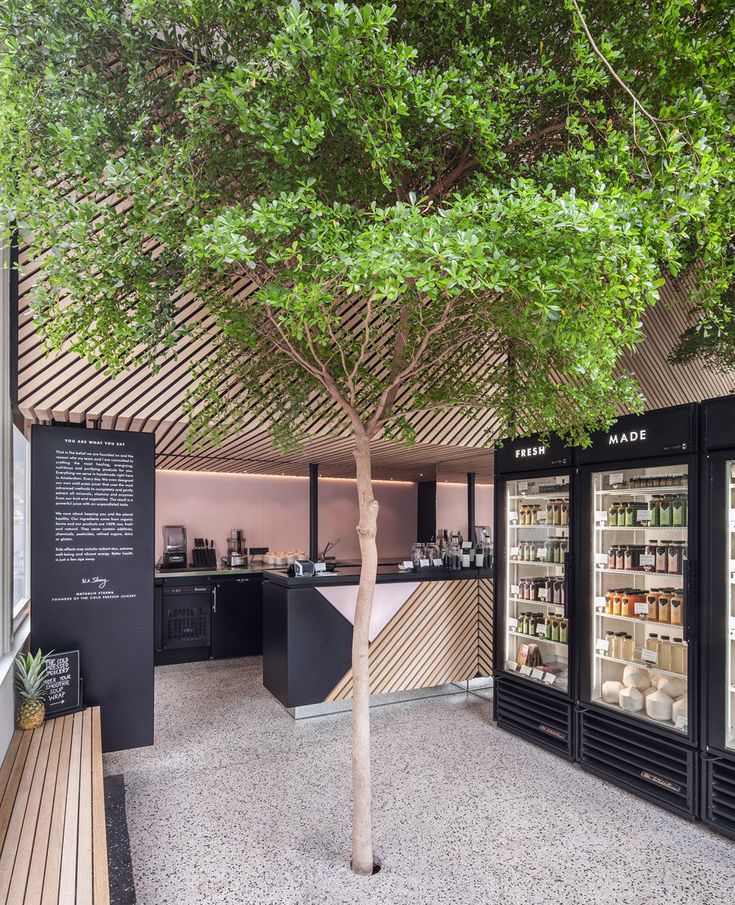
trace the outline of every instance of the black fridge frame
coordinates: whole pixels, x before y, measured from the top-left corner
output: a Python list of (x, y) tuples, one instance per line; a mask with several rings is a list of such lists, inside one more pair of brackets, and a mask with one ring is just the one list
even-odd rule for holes
[[(493, 698), (493, 719), (501, 726), (553, 752), (574, 761), (575, 753), (575, 729), (574, 708), (576, 657), (576, 601), (574, 576), (575, 566), (575, 514), (577, 505), (573, 465), (496, 474), (494, 508), (495, 558), (494, 581), (493, 670), (496, 692)], [(505, 625), (508, 609), (506, 601), (506, 550), (508, 541), (505, 514), (506, 489), (509, 482), (559, 477), (569, 477), (569, 546), (564, 572), (566, 600), (565, 604), (568, 621), (568, 685), (565, 691), (506, 670)], [(507, 725), (498, 719), (499, 683), (506, 683), (517, 691), (532, 689), (531, 694), (545, 696), (568, 707), (568, 730), (563, 751), (553, 731), (539, 727), (538, 734)]]
[[(698, 550), (699, 477), (698, 456), (692, 453), (680, 455), (643, 457), (579, 466), (577, 470), (577, 494), (579, 510), (583, 513), (577, 532), (578, 545), (575, 555), (577, 565), (575, 583), (575, 598), (579, 603), (579, 642), (576, 698), (579, 707), (590, 708), (626, 725), (631, 725), (672, 741), (678, 741), (691, 748), (697, 747), (699, 738), (699, 644), (698, 621), (695, 617), (695, 611), (701, 613), (702, 603), (698, 582), (699, 566), (696, 555)], [(688, 568), (682, 576), (686, 615), (684, 627), (688, 644), (688, 685), (689, 713), (688, 730), (686, 734), (670, 727), (658, 725), (648, 720), (618, 712), (602, 703), (592, 700), (592, 654), (594, 638), (594, 610), (590, 619), (589, 606), (584, 614), (581, 601), (590, 597), (589, 576), (584, 575), (588, 556), (592, 550), (592, 540), (594, 529), (591, 502), (592, 477), (595, 473), (671, 466), (688, 464)], [(697, 601), (697, 606), (692, 606), (692, 601)]]

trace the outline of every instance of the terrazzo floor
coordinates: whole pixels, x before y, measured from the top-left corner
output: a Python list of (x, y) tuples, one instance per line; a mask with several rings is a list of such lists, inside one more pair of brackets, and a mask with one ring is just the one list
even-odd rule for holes
[(675, 905), (713, 905), (735, 900), (735, 843), (644, 802), (493, 726), (488, 699), (466, 692), (377, 708), (372, 713), (376, 850), (384, 860), (381, 874), (367, 880), (353, 876), (348, 867), (350, 838), (349, 713), (295, 722), (262, 687), (259, 658), (159, 668), (156, 672), (156, 745), (105, 756), (108, 774), (124, 773), (134, 880), (138, 905), (505, 905), (633, 905), (650, 900)]

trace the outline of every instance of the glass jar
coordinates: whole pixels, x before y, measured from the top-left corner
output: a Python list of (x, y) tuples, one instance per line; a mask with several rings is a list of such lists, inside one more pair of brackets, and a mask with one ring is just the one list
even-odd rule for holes
[(670, 595), (670, 624), (681, 626), (684, 624), (684, 599), (682, 594), (679, 593), (675, 593)]
[(614, 642), (614, 652), (613, 656), (617, 659), (624, 659), (623, 652), (624, 654), (624, 641), (626, 634), (625, 632), (616, 632)]
[(559, 639), (560, 643), (564, 644), (568, 643), (568, 619), (561, 619), (559, 629)]
[(608, 569), (616, 569), (617, 557), (617, 545), (611, 545), (608, 550), (607, 557), (608, 557), (607, 564)]
[(560, 620), (553, 616), (552, 621), (551, 640), (557, 642), (559, 641), (560, 637)]
[(657, 540), (651, 539), (645, 546), (643, 553), (643, 558), (641, 562), (642, 570), (646, 572), (654, 572), (656, 569), (656, 556)]
[(646, 600), (648, 608), (646, 618), (652, 621), (658, 621), (658, 604), (659, 592), (652, 590), (646, 593)]
[(656, 664), (658, 661), (658, 657), (659, 637), (657, 633), (652, 633), (648, 635), (645, 641), (645, 649), (654, 652), (656, 655)]
[(636, 524), (636, 519), (637, 505), (635, 502), (631, 502), (625, 505), (625, 527), (634, 527)]
[(672, 505), (672, 525), (675, 527), (684, 527), (687, 523), (687, 500), (685, 496), (674, 498)]
[(561, 500), (560, 517), (560, 524), (563, 526), (567, 526), (569, 523), (569, 504), (567, 500)]
[(660, 510), (659, 522), (661, 527), (672, 527), (672, 499), (668, 496), (661, 497), (659, 508)]
[(665, 635), (661, 635), (658, 646), (658, 653), (657, 666), (663, 670), (672, 670), (671, 663), (672, 646), (670, 636)]
[(660, 497), (654, 496), (649, 504), (650, 514), (649, 527), (660, 527)]
[(627, 589), (623, 591), (621, 598), (621, 615), (626, 617), (633, 618), (635, 614), (634, 611), (634, 590)]
[(613, 599), (616, 593), (617, 593), (616, 589), (611, 589), (606, 592), (604, 612), (609, 615), (613, 615)]
[(633, 637), (629, 634), (625, 634), (622, 643), (622, 659), (632, 662), (634, 650)]
[(674, 638), (672, 643), (671, 652), (671, 670), (681, 675), (686, 675), (686, 648), (681, 638)]
[(658, 621), (665, 624), (670, 624), (670, 603), (671, 597), (667, 590), (659, 593), (658, 606)]
[(624, 567), (626, 571), (634, 571), (636, 566), (636, 549), (634, 545), (627, 545), (624, 550)]
[(670, 541), (667, 552), (667, 568), (669, 573), (678, 574), (682, 572), (682, 563), (681, 556), (682, 552), (680, 544)]
[(622, 590), (617, 590), (614, 594), (612, 601), (612, 614), (618, 616), (622, 615)]
[(668, 545), (666, 541), (663, 541), (656, 546), (656, 558), (655, 571), (658, 573), (668, 573)]
[(616, 549), (616, 564), (615, 568), (618, 570), (623, 571), (625, 567), (625, 546), (618, 546)]
[(415, 543), (412, 545), (411, 556), (413, 568), (417, 570), (420, 568), (420, 561), (425, 558), (425, 548), (423, 543)]
[(606, 633), (605, 639), (608, 643), (607, 652), (607, 656), (614, 657), (615, 632), (609, 629)]

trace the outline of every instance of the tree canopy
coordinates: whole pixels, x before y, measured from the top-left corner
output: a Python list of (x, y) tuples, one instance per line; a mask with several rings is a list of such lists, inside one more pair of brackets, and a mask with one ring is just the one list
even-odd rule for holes
[(641, 338), (641, 318), (665, 276), (693, 267), (699, 276), (697, 302), (718, 318), (733, 271), (733, 92), (735, 37), (730, 3), (680, 0), (641, 3), (417, 0), (387, 4), (259, 0), (7, 0), (0, 11), (0, 209), (8, 230), (16, 225), (43, 264), (34, 299), (36, 323), (52, 347), (65, 343), (112, 371), (155, 360), (181, 338), (175, 302), (184, 290), (203, 298), (221, 328), (190, 406), (194, 432), (221, 435), (236, 430), (244, 411), (261, 414), (281, 442), (295, 441), (310, 425), (296, 416), (308, 399), (322, 401), (334, 424), (411, 440), (418, 413), (454, 406), (496, 408), (506, 429), (555, 430), (575, 440), (641, 401), (634, 381), (617, 371), (620, 354)]

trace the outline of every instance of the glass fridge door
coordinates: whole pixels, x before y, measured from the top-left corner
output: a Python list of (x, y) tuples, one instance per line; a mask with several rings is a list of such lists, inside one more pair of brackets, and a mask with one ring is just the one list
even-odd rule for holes
[(689, 516), (688, 465), (682, 464), (593, 473), (593, 544), (591, 570), (594, 577), (593, 616), (593, 699), (617, 711), (683, 733), (688, 733), (689, 709), (687, 692), (689, 667), (685, 590)]
[(506, 526), (505, 572), (506, 580), (505, 670), (522, 676), (528, 680), (567, 691), (569, 683), (569, 627), (565, 563), (570, 547), (570, 530), (571, 518), (568, 475), (506, 482), (505, 512)]
[(735, 462), (729, 460), (726, 467), (728, 486), (728, 523), (727, 528), (729, 541), (727, 547), (729, 559), (725, 573), (729, 578), (729, 587), (725, 597), (729, 602), (727, 610), (728, 623), (725, 629), (725, 637), (729, 638), (727, 656), (727, 700), (725, 704), (726, 722), (726, 735), (725, 744), (728, 749), (735, 750)]

